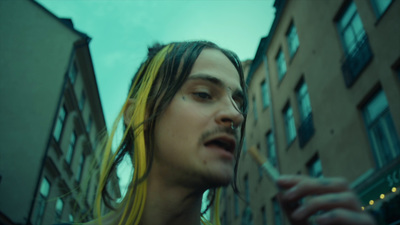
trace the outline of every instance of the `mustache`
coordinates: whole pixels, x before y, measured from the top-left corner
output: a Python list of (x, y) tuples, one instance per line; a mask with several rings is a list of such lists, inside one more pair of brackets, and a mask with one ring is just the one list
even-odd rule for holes
[(200, 139), (200, 143), (202, 143), (210, 137), (216, 134), (228, 134), (234, 136), (236, 142), (238, 143), (239, 139), (239, 136), (237, 130), (234, 130), (230, 128), (232, 127), (228, 127), (222, 126), (224, 127), (218, 127), (215, 129), (208, 131), (207, 131), (204, 133), (202, 135)]

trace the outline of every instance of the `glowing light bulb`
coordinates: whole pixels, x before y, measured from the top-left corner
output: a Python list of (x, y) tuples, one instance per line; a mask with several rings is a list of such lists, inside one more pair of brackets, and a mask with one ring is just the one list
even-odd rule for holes
[(363, 205), (361, 208), (364, 212), (365, 208)]
[(380, 199), (384, 199), (385, 197), (384, 193), (383, 195), (382, 193), (380, 196)]
[(373, 205), (374, 203), (373, 199), (372, 201), (371, 199), (369, 202), (370, 205)]
[(396, 187), (392, 187), (392, 192), (396, 192), (397, 190), (397, 188)]

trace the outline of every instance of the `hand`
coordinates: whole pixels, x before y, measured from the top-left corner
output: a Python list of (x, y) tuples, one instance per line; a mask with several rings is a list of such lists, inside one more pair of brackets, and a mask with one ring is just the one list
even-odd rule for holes
[[(350, 189), (346, 180), (342, 178), (312, 178), (307, 176), (297, 175), (281, 176), (277, 181), (278, 186), (284, 191), (278, 196), (282, 207), (287, 215), (292, 225), (304, 225), (309, 224), (312, 219), (319, 225), (376, 225), (374, 219), (367, 213), (361, 210), (361, 205), (355, 193)], [(316, 215), (312, 218), (315, 213)]]

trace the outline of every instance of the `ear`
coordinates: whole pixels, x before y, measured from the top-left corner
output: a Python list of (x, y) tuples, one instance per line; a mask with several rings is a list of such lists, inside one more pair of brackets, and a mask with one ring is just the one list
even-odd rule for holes
[(133, 115), (135, 104), (133, 103), (135, 103), (134, 99), (130, 98), (129, 98), (126, 103), (127, 105), (124, 112), (124, 123), (127, 127), (128, 126)]

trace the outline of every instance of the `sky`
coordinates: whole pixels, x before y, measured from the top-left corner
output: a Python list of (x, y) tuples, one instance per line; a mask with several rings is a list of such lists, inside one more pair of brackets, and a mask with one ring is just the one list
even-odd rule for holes
[[(42, 0), (36, 0), (44, 7), (60, 18), (71, 18), (74, 24), (74, 28), (88, 35), (92, 39), (89, 45), (106, 123), (109, 131), (122, 106), (128, 94), (128, 89), (134, 74), (147, 54), (147, 47), (157, 42), (165, 44), (174, 41), (197, 40), (208, 40), (214, 42), (224, 48), (234, 51), (242, 61), (254, 58), (260, 39), (268, 34), (275, 15), (274, 0), (156, 0)], [(128, 180), (120, 175), (122, 187)]]

